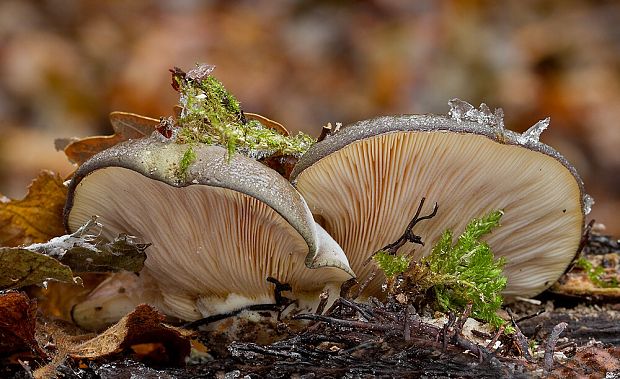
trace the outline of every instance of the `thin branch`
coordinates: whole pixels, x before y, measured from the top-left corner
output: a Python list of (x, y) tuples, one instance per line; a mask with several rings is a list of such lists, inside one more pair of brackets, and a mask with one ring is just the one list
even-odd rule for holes
[(552, 332), (548, 339), (546, 343), (544, 359), (544, 375), (548, 375), (553, 368), (554, 362), (554, 355), (555, 347), (558, 341), (560, 334), (564, 331), (568, 324), (565, 322), (561, 322), (553, 328)]
[(408, 242), (425, 246), (421, 236), (417, 235), (413, 232), (413, 228), (421, 221), (430, 219), (437, 215), (438, 205), (436, 201), (435, 203), (432, 212), (424, 216), (419, 217), (426, 199), (424, 196), (420, 201), (420, 202), (415, 214), (407, 226), (403, 234), (395, 241), (378, 250), (369, 256), (364, 263), (364, 265), (368, 264), (373, 257), (380, 251), (384, 251), (392, 255), (396, 254), (400, 248)]

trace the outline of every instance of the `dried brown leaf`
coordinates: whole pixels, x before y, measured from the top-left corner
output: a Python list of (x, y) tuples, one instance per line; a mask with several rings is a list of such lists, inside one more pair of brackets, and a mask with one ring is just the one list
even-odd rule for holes
[(259, 121), (262, 125), (279, 133), (285, 136), (290, 136), (290, 134), (286, 128), (281, 124), (268, 118), (258, 114), (244, 112), (244, 116), (245, 116), (247, 120), (254, 120)]
[(165, 317), (149, 305), (144, 304), (138, 306), (133, 312), (124, 317), (117, 323), (99, 335), (79, 345), (70, 352), (71, 357), (81, 359), (96, 359), (103, 358), (120, 353), (127, 350), (132, 350), (138, 359), (149, 360), (155, 353), (158, 364), (164, 364), (183, 365), (190, 352), (191, 344), (189, 337), (189, 332), (168, 326), (163, 323)]
[(62, 216), (63, 209), (68, 189), (63, 185), (63, 179), (57, 174), (44, 170), (30, 184), (28, 193), (23, 200), (12, 200), (5, 202), (0, 202), (0, 246), (16, 246), (46, 241), (53, 237), (62, 235), (64, 231)]
[(8, 292), (4, 293), (0, 293), (0, 353), (2, 355), (20, 352), (25, 352), (34, 353), (43, 358), (46, 354), (41, 350), (35, 339), (36, 316), (37, 308), (36, 301), (30, 299), (25, 294), (18, 292)]
[(608, 373), (612, 374), (620, 371), (620, 347), (608, 346), (610, 347), (594, 346), (585, 346), (578, 349), (574, 357), (556, 368), (549, 376), (549, 378), (574, 378), (609, 377), (605, 375)]
[(94, 155), (121, 142), (131, 139), (141, 138), (150, 135), (160, 124), (159, 120), (131, 113), (123, 112), (111, 112), (110, 119), (114, 133), (112, 136), (97, 136), (89, 137), (77, 140), (70, 143), (64, 148), (64, 151), (70, 161), (79, 165), (83, 163)]

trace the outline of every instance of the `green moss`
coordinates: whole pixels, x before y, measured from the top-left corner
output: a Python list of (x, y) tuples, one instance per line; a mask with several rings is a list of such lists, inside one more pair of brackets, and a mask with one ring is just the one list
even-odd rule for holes
[(378, 265), (386, 274), (389, 293), (393, 295), (401, 293), (412, 302), (433, 303), (442, 311), (463, 311), (467, 304), (472, 304), (472, 317), (486, 321), (497, 327), (506, 323), (496, 313), (503, 303), (502, 292), (508, 282), (502, 271), (505, 263), (503, 258), (495, 259), (489, 245), (479, 239), (498, 226), (502, 215), (502, 211), (495, 211), (481, 218), (472, 219), (454, 243), (452, 231), (446, 230), (432, 248), (431, 253), (416, 263), (407, 256), (393, 256), (384, 252), (377, 253), (374, 258)]
[(227, 149), (229, 158), (236, 152), (258, 159), (274, 155), (286, 155), (301, 156), (316, 140), (303, 133), (289, 137), (280, 134), (276, 131), (266, 127), (256, 120), (247, 121), (243, 115), (239, 102), (216, 78), (210, 75), (200, 79), (191, 79), (177, 75), (175, 78), (180, 92), (180, 102), (183, 108), (178, 124), (181, 128), (177, 135), (177, 143), (202, 143), (222, 146)]
[(379, 251), (372, 257), (377, 263), (379, 267), (384, 273), (386, 277), (391, 278), (406, 271), (411, 261), (410, 257), (405, 255), (392, 255), (387, 252), (383, 251)]
[(179, 164), (179, 172), (181, 176), (185, 176), (190, 165), (195, 161), (197, 157), (195, 152), (192, 147), (191, 144), (185, 152)]
[(595, 266), (592, 262), (588, 260), (584, 257), (580, 257), (575, 263), (575, 266), (581, 268), (585, 272), (592, 283), (601, 288), (617, 288), (619, 285), (617, 278), (604, 278), (605, 273), (605, 269), (600, 266)]
[(431, 254), (421, 260), (439, 278), (433, 288), (439, 306), (445, 310), (456, 310), (463, 309), (468, 303), (472, 303), (472, 316), (486, 321), (496, 326), (502, 325), (504, 322), (496, 313), (503, 303), (503, 299), (501, 294), (507, 283), (507, 279), (503, 274), (504, 258), (495, 259), (490, 247), (479, 239), (498, 226), (503, 213), (499, 211), (495, 211), (482, 218), (471, 220), (464, 231), (454, 244), (451, 230), (445, 231), (432, 250)]

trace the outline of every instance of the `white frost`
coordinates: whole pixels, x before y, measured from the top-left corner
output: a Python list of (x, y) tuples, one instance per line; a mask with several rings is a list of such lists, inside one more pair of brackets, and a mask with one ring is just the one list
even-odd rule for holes
[(583, 198), (583, 210), (585, 215), (587, 215), (590, 213), (595, 202), (592, 196), (585, 194)]
[(539, 121), (527, 130), (522, 134), (517, 137), (517, 140), (519, 144), (535, 143), (539, 142), (540, 136), (545, 129), (547, 129), (550, 123), (550, 118), (548, 117)]
[(501, 108), (497, 108), (493, 112), (485, 103), (481, 103), (479, 108), (477, 109), (469, 103), (457, 98), (454, 98), (448, 102), (450, 108), (448, 115), (457, 122), (462, 122), (463, 120), (477, 123), (486, 127), (491, 128), (495, 131), (503, 134), (504, 130), (503, 111)]

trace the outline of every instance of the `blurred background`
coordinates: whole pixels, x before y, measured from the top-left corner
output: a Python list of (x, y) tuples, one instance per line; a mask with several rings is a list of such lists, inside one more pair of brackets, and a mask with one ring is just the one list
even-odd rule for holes
[(1, 0), (0, 11), (0, 193), (16, 199), (23, 196), (30, 181), (42, 167), (67, 175), (74, 169), (54, 147), (54, 138), (112, 133), (106, 115), (115, 109), (156, 117), (170, 115), (178, 96), (171, 88), (168, 69), (176, 65), (188, 71), (198, 62), (216, 65), (215, 74), (241, 101), (244, 109), (276, 119), (292, 131), (301, 130), (316, 135), (327, 121), (346, 123), (383, 114), (414, 113), (447, 113), (449, 99), (457, 97), (477, 105), (481, 102), (505, 109), (507, 127), (520, 132), (548, 115), (553, 122), (541, 139), (563, 153), (578, 169), (596, 203), (591, 216), (607, 226), (607, 232), (620, 236), (620, 3), (616, 1), (432, 1), (377, 0), (373, 1), (209, 1), (187, 0), (134, 1)]

